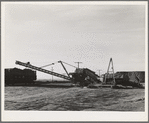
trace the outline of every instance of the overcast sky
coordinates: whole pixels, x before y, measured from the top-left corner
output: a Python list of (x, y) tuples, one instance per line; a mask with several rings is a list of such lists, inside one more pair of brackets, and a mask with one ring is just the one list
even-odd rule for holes
[[(80, 67), (88, 68), (98, 73), (98, 70), (101, 69), (101, 73), (107, 72), (108, 64), (111, 57), (114, 63), (114, 67), (115, 71), (140, 71), (145, 70), (145, 5), (109, 5), (94, 4), (65, 4), (63, 1), (63, 4), (58, 4), (54, 3), (50, 4), (35, 4), (22, 2), (19, 4), (11, 3), (5, 4), (5, 18), (1, 18), (5, 20), (5, 42), (4, 40), (5, 48), (5, 68), (14, 68), (12, 67), (25, 68), (18, 65), (15, 65), (15, 61), (18, 60), (24, 62), (29, 62), (36, 66), (42, 66), (56, 61), (61, 60), (70, 64), (78, 66), (74, 62), (81, 61)], [(61, 73), (65, 73), (65, 72), (60, 64), (57, 64), (53, 66), (55, 72)], [(39, 73), (38, 78), (51, 78), (51, 76)], [(65, 65), (69, 72), (76, 70), (69, 66)], [(46, 68), (51, 70), (51, 66)]]

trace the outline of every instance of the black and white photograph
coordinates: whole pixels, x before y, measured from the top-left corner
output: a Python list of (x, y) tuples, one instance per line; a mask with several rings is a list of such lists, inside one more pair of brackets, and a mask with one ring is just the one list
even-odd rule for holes
[(1, 38), (2, 36), (1, 44), (2, 60), (1, 79), (2, 121), (147, 121), (148, 119), (148, 16), (148, 1), (127, 1), (123, 2), (117, 1), (98, 1), (94, 2), (88, 1), (53, 1), (45, 2), (39, 1), (29, 2), (25, 1), (19, 2), (1, 2)]

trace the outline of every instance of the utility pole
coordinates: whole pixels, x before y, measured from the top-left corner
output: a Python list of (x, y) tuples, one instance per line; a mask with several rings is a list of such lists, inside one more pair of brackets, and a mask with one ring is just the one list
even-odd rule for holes
[[(53, 73), (54, 68), (53, 70), (53, 66), (51, 70), (52, 70)], [(52, 83), (53, 81), (53, 74), (52, 76)]]
[(101, 69), (97, 70), (99, 71), (99, 77), (100, 75), (100, 71), (103, 71)]
[(78, 68), (79, 68), (79, 64), (83, 62), (74, 62), (78, 64)]

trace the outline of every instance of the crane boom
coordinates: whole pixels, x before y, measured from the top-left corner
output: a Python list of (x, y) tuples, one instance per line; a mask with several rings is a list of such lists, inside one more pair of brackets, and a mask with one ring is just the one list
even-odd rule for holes
[(42, 67), (37, 67), (32, 65), (28, 62), (29, 63), (25, 63), (18, 61), (16, 61), (16, 64), (24, 66), (38, 71), (46, 73), (52, 75), (59, 77), (64, 79), (71, 80), (71, 78), (67, 76), (57, 73), (44, 69), (40, 68)]
[(69, 74), (66, 69), (62, 62), (63, 61), (58, 61), (60, 64), (61, 62), (61, 64), (68, 76), (69, 77), (70, 77)]

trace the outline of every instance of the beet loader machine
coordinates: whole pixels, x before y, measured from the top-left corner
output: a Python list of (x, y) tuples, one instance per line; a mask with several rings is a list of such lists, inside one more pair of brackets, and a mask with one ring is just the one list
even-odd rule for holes
[[(59, 64), (60, 62), (63, 68), (67, 74), (67, 76), (65, 75), (60, 74), (55, 72), (44, 69), (42, 68), (48, 66), (48, 65), (46, 65), (42, 67), (38, 67), (30, 64), (30, 62), (25, 63), (18, 61), (16, 61), (16, 64), (26, 67), (27, 67), (34, 70), (46, 73), (47, 74), (48, 74), (61, 78), (68, 80), (71, 82), (75, 84), (79, 84), (79, 86), (88, 86), (90, 84), (98, 83), (100, 82), (99, 77), (97, 74), (94, 74), (96, 73), (87, 68), (78, 68), (74, 66), (69, 64), (62, 61), (58, 61)], [(71, 73), (68, 73), (68, 72), (63, 63), (64, 63), (71, 66), (76, 68), (75, 72)], [(53, 65), (54, 63), (50, 64), (49, 65)]]
[(96, 73), (87, 68), (77, 68), (74, 73), (70, 73), (70, 75), (71, 75), (73, 79), (75, 84), (78, 84), (83, 87), (83, 86), (87, 86), (91, 84), (100, 83), (99, 76), (96, 74), (94, 74)]

